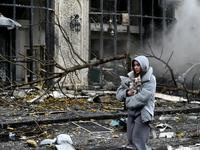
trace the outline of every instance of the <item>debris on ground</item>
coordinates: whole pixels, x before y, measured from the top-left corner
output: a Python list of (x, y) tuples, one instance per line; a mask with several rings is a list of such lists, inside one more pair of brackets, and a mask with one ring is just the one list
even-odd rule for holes
[(78, 126), (77, 128), (81, 127), (79, 128), (81, 128), (85, 130), (90, 133), (94, 133), (107, 132), (113, 132), (113, 130), (105, 127), (93, 121), (78, 121), (76, 122), (71, 122), (74, 124), (77, 126)]
[(127, 123), (127, 118), (123, 118), (121, 117), (109, 123), (109, 125), (114, 127), (119, 126), (124, 128), (125, 129), (126, 129)]
[(155, 93), (155, 97), (158, 98), (170, 101), (179, 102), (187, 102), (187, 99), (185, 99), (182, 97), (170, 95), (159, 93)]
[(160, 132), (163, 132), (168, 128), (173, 130), (173, 127), (166, 123), (162, 124), (164, 123), (161, 123), (155, 126), (155, 127), (159, 129)]
[(170, 138), (174, 137), (174, 132), (163, 132), (159, 134), (159, 138)]
[(36, 147), (37, 145), (37, 143), (33, 140), (26, 140), (28, 141), (24, 142), (28, 144), (28, 146), (32, 147)]
[[(124, 109), (124, 103), (116, 100), (116, 91), (96, 91), (84, 90), (77, 92), (75, 91), (63, 90), (64, 94), (60, 91), (46, 93), (45, 89), (36, 88), (31, 90), (24, 90), (26, 94), (26, 98), (22, 95), (17, 98), (13, 97), (10, 93), (6, 95), (12, 97), (9, 104), (4, 101), (1, 101), (0, 110), (1, 129), (0, 138), (1, 142), (0, 149), (8, 150), (10, 147), (17, 146), (21, 149), (26, 149), (27, 143), (22, 142), (25, 140), (35, 140), (37, 149), (45, 150), (58, 149), (64, 146), (65, 148), (70, 146), (79, 150), (86, 150), (119, 149), (123, 145), (130, 146), (127, 139), (126, 130), (126, 123), (127, 113)], [(173, 147), (171, 148), (178, 148), (180, 144), (185, 147), (197, 144), (199, 143), (199, 130), (200, 116), (199, 118), (200, 107), (198, 103), (196, 103), (181, 101), (174, 101), (156, 98), (155, 105), (155, 117), (152, 123), (159, 130), (155, 130), (150, 133), (149, 146), (155, 149), (161, 146), (161, 150), (167, 150), (166, 142)], [(67, 133), (70, 137), (74, 144), (57, 144), (55, 137), (58, 135)], [(87, 122), (89, 121), (97, 123), (100, 126), (95, 126), (94, 130), (89, 132), (86, 127), (80, 127), (72, 122)], [(105, 127), (111, 132), (95, 132), (96, 128)], [(37, 141), (45, 141), (50, 144), (45, 144), (38, 147)], [(35, 100), (43, 94), (47, 95), (41, 99)], [(0, 97), (5, 99), (5, 94), (1, 94)], [(19, 89), (15, 94), (20, 94)], [(13, 99), (15, 103), (11, 103)], [(32, 99), (33, 101), (29, 103)]]
[(15, 133), (14, 135), (11, 131), (9, 134), (9, 139), (11, 140), (15, 140)]
[(58, 135), (56, 138), (52, 139), (46, 139), (40, 142), (40, 146), (45, 145), (55, 144), (53, 143), (57, 144), (54, 146), (59, 150), (65, 149), (70, 150), (74, 150), (76, 149), (72, 146), (73, 144), (73, 143), (70, 136), (67, 134), (62, 134)]

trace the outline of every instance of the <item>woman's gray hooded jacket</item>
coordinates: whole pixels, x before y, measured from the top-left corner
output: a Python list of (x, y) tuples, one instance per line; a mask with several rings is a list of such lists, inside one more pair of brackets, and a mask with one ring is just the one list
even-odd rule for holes
[(147, 72), (143, 75), (142, 76), (142, 85), (140, 86), (139, 93), (135, 94), (137, 95), (127, 97), (126, 92), (130, 88), (125, 84), (129, 84), (131, 82), (130, 78), (128, 78), (131, 77), (134, 78), (134, 71), (129, 72), (128, 74), (129, 77), (123, 77), (125, 76), (120, 76), (121, 80), (121, 84), (117, 91), (116, 96), (117, 99), (122, 102), (123, 101), (125, 100), (126, 102), (126, 106), (128, 109), (128, 114), (134, 114), (137, 110), (137, 113), (139, 109), (141, 115), (142, 121), (145, 122), (152, 121), (154, 116), (155, 100), (156, 83), (156, 79), (154, 75), (153, 74), (153, 69), (149, 65), (148, 59), (144, 56), (137, 56), (133, 61), (137, 60), (140, 64), (141, 68), (147, 70)]

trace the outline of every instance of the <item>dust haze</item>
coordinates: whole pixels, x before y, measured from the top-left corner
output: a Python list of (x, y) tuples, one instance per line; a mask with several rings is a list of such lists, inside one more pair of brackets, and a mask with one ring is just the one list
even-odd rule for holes
[[(164, 39), (163, 45), (159, 43), (156, 43), (152, 48), (155, 54), (159, 57), (161, 53), (162, 47), (163, 49), (163, 54), (161, 58), (167, 62), (167, 61), (173, 50), (173, 55), (169, 63), (169, 64), (172, 68), (175, 74), (179, 74), (179, 75), (187, 71), (188, 68), (197, 63), (200, 63), (200, 5), (198, 0), (182, 0), (179, 6), (176, 10), (175, 14), (176, 22), (171, 30), (168, 34), (164, 36), (165, 41)], [(150, 60), (151, 64), (155, 69), (155, 73), (159, 74), (159, 72), (163, 72), (164, 65), (161, 65), (161, 63), (154, 60)], [(199, 68), (196, 68), (196, 72), (197, 70)], [(161, 37), (164, 35), (160, 35)]]

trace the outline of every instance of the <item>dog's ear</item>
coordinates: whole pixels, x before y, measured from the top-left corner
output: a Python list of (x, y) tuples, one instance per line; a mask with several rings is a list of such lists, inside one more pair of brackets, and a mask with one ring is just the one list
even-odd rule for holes
[(138, 78), (138, 82), (141, 82), (141, 76), (139, 74)]

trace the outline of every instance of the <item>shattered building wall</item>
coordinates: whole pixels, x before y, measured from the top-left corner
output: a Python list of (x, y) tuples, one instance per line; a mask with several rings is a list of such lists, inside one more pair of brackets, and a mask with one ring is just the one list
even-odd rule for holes
[[(172, 0), (95, 0), (78, 0), (74, 1), (70, 0), (59, 0), (55, 1), (51, 0), (2, 0), (0, 3), (0, 10), (3, 15), (19, 22), (23, 26), (17, 30), (4, 31), (5, 27), (0, 27), (1, 32), (0, 36), (1, 54), (5, 53), (10, 56), (18, 56), (17, 53), (21, 53), (24, 55), (29, 54), (32, 44), (32, 55), (38, 55), (43, 53), (46, 49), (50, 50), (56, 61), (65, 68), (69, 68), (84, 63), (81, 60), (93, 62), (108, 57), (113, 57), (130, 51), (132, 58), (141, 52), (149, 52), (149, 49), (145, 42), (148, 41), (157, 56), (162, 52), (162, 46), (166, 54), (162, 58), (166, 60), (173, 50), (176, 57), (171, 59), (172, 67), (178, 75), (185, 72), (184, 63), (187, 69), (198, 62), (198, 43), (200, 38), (198, 34), (199, 18), (199, 2), (198, 0)], [(126, 71), (126, 59), (122, 60), (111, 62), (88, 69), (80, 70), (70, 74), (61, 81), (62, 85), (67, 86), (73, 86), (76, 88), (80, 86), (97, 85), (103, 86), (106, 82), (115, 82), (119, 75), (125, 75)], [(25, 71), (19, 66), (15, 67), (4, 62), (0, 65), (2, 80), (7, 80), (3, 72), (14, 81), (21, 82), (28, 82), (36, 79), (36, 77)], [(53, 18), (57, 23), (57, 16), (61, 25), (66, 32), (69, 39), (68, 41), (64, 38), (58, 26), (49, 23), (45, 18), (49, 14), (49, 20)], [(166, 72), (161, 69), (166, 67), (158, 64), (155, 60), (150, 59), (151, 65), (155, 68), (154, 73), (159, 76), (163, 76), (159, 72)], [(77, 20), (80, 24), (81, 28), (79, 32), (73, 31), (70, 26), (70, 23), (75, 16), (78, 16)], [(26, 65), (33, 70), (37, 72), (34, 68), (38, 68), (38, 64), (34, 63), (32, 69), (26, 59), (22, 61), (19, 56), (17, 60), (10, 60)], [(61, 71), (50, 65), (49, 71), (56, 72)], [(38, 59), (43, 59), (49, 61), (46, 57), (38, 57)], [(69, 41), (74, 46), (73, 49), (69, 46)], [(193, 53), (186, 53), (188, 49)], [(175, 58), (180, 58), (177, 63)], [(12, 49), (16, 48), (16, 54)], [(184, 55), (179, 57), (180, 52)], [(50, 17), (53, 13), (56, 16)], [(191, 60), (186, 58), (191, 57)]]
[[(53, 0), (44, 0), (40, 1), (34, 0), (29, 1), (21, 0), (14, 1), (10, 0), (1, 3), (2, 7), (6, 10), (8, 5), (13, 11), (17, 10), (16, 13), (10, 13), (10, 17), (22, 24), (22, 28), (16, 31), (16, 51), (25, 55), (29, 55), (29, 53), (34, 56), (42, 54), (45, 49), (51, 50), (51, 53), (59, 64), (65, 68), (68, 68), (84, 63), (80, 60), (87, 61), (94, 61), (108, 57), (111, 57), (129, 52), (133, 55), (140, 50), (141, 50), (144, 44), (144, 36), (149, 36), (158, 28), (165, 28), (165, 25), (158, 25), (166, 20), (173, 18), (173, 15), (166, 14), (164, 10), (165, 1), (155, 0), (147, 1), (149, 0), (99, 0), (95, 1), (91, 0), (78, 0), (74, 1), (70, 0), (59, 0), (54, 2)], [(88, 79), (90, 84), (98, 84), (102, 86), (105, 82), (114, 82), (113, 74), (124, 75), (125, 71), (124, 64), (126, 63), (124, 59), (119, 61), (111, 62), (93, 68), (80, 70), (70, 74), (61, 81), (62, 85), (84, 86), (88, 86)], [(25, 71), (19, 65), (14, 69), (18, 71), (15, 73), (8, 72), (11, 74), (16, 74), (16, 81), (21, 82), (25, 81), (26, 82), (37, 79), (32, 73)], [(27, 60), (19, 60), (18, 61), (26, 66), (34, 72), (40, 68), (36, 62), (26, 62)], [(79, 32), (73, 31), (70, 26), (70, 23), (75, 16), (78, 16), (77, 20), (80, 24), (81, 28)], [(58, 22), (57, 18), (59, 18), (59, 22), (69, 37), (68, 42), (64, 37), (60, 31), (59, 27), (55, 25), (53, 31), (53, 21)], [(45, 68), (49, 71), (56, 72), (61, 71), (50, 65), (51, 69)], [(55, 13), (55, 17), (45, 19), (50, 13)], [(44, 59), (49, 62), (48, 58), (38, 58), (39, 59)], [(52, 23), (48, 21), (53, 18)], [(155, 24), (153, 27), (151, 22)], [(73, 48), (68, 45), (73, 45)]]
[[(44, 10), (40, 10), (34, 9), (33, 11), (34, 15), (33, 17), (33, 21), (35, 24), (36, 25), (32, 26), (34, 32), (33, 33), (33, 56), (34, 56), (39, 59), (41, 59), (40, 54), (41, 53), (45, 54), (44, 53), (45, 41), (45, 17), (44, 19), (45, 14)], [(29, 55), (30, 43), (29, 38), (30, 32), (29, 34), (30, 27), (30, 23), (28, 15), (29, 14), (27, 9), (23, 9), (22, 12), (22, 18), (17, 18), (17, 20), (16, 21), (22, 25), (22, 27), (17, 29), (16, 32), (16, 51), (21, 54), (28, 55)], [(20, 66), (16, 66), (16, 80), (18, 83), (23, 81), (27, 82), (30, 81), (30, 74), (28, 71), (24, 70), (24, 68)], [(37, 1), (33, 4), (36, 6), (45, 6), (44, 1)], [(34, 72), (38, 72), (36, 70), (36, 68), (41, 68), (38, 66), (39, 64), (34, 62), (33, 67)], [(33, 80), (36, 80), (37, 76), (33, 76)], [(25, 64), (28, 68), (29, 66), (30, 65), (25, 63)]]
[[(0, 65), (2, 84), (3, 86), (11, 84), (14, 82), (17, 83), (24, 83), (36, 80), (40, 68), (42, 68), (41, 64), (35, 60), (29, 60), (25, 57), (30, 56), (35, 58), (39, 60), (47, 60), (44, 55), (45, 51), (47, 48), (52, 55), (52, 51), (53, 53), (52, 45), (54, 45), (53, 38), (53, 27), (51, 21), (52, 15), (54, 11), (54, 0), (29, 0), (31, 1), (23, 0), (1, 0), (0, 5), (0, 12), (2, 15), (0, 19), (3, 20), (8, 19), (13, 21), (7, 21), (7, 24), (0, 24), (0, 29), (1, 51), (1, 65)], [(20, 24), (20, 27), (17, 27), (10, 22), (14, 21)], [(33, 70), (34, 74), (29, 72)], [(11, 29), (10, 26), (14, 26)]]
[[(101, 0), (93, 1), (91, 0), (90, 3), (90, 44), (90, 51), (89, 58), (95, 61), (102, 58), (114, 56), (130, 52), (132, 58), (139, 54), (143, 52), (143, 54), (148, 51), (146, 46), (148, 41), (152, 46), (157, 44), (162, 45), (165, 37), (165, 33), (169, 30), (171, 24), (173, 24), (175, 17), (174, 1), (158, 0)], [(96, 84), (104, 85), (107, 81), (108, 82), (116, 83), (117, 75), (126, 75), (126, 60), (115, 61), (97, 67), (90, 70), (90, 75), (97, 76), (94, 78), (90, 78), (90, 83), (95, 85)], [(124, 20), (128, 20), (128, 22), (124, 23)]]

